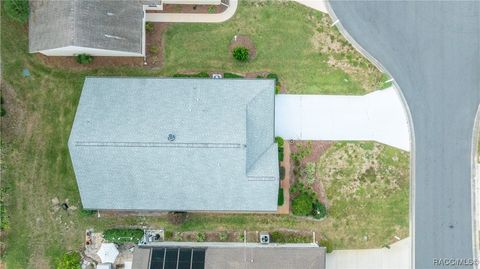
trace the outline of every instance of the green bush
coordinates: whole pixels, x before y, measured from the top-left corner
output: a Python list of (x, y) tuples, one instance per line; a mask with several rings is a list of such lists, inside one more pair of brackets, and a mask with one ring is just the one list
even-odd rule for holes
[(279, 82), (278, 75), (274, 73), (270, 73), (265, 77), (269, 79), (273, 79), (275, 80), (275, 84), (278, 85), (279, 85)]
[(280, 206), (282, 206), (284, 203), (284, 192), (283, 188), (279, 188), (278, 197), (277, 205)]
[(325, 205), (321, 203), (321, 202), (317, 200), (313, 205), (312, 212), (313, 217), (317, 219), (320, 219), (326, 216), (327, 212)]
[(140, 241), (144, 234), (143, 230), (139, 229), (107, 229), (109, 230), (105, 230), (103, 234), (105, 239), (110, 242), (117, 243), (136, 242)]
[(79, 253), (77, 252), (68, 252), (62, 255), (62, 257), (57, 259), (55, 263), (55, 268), (58, 269), (80, 269), (81, 267), (81, 257)]
[(93, 56), (86, 54), (78, 54), (80, 55), (76, 55), (76, 59), (77, 63), (82, 64), (90, 64), (93, 60)]
[(237, 60), (241, 62), (247, 62), (249, 57), (249, 51), (247, 48), (243, 47), (237, 47), (233, 49), (233, 57)]
[(333, 245), (331, 241), (327, 239), (324, 239), (319, 241), (319, 245), (326, 248), (326, 252), (329, 253), (331, 253), (333, 250)]
[(204, 232), (200, 232), (198, 233), (197, 233), (196, 237), (196, 241), (199, 242), (204, 242), (206, 239), (206, 234)]
[(0, 108), (0, 117), (2, 117), (6, 115), (6, 111), (3, 107), (2, 105)]
[(7, 15), (11, 18), (19, 22), (24, 23), (28, 21), (29, 13), (29, 1), (27, 0), (5, 0), (3, 1), (4, 5), (4, 9)]
[(192, 74), (185, 74), (177, 73), (172, 76), (174, 77), (178, 77), (195, 78), (208, 78), (210, 77), (208, 73), (206, 72), (198, 72), (200, 73)]
[(232, 73), (225, 72), (223, 76), (225, 78), (244, 78), (243, 76)]
[(278, 150), (279, 150), (278, 154), (279, 160), (279, 162), (282, 162), (284, 159), (284, 153), (283, 148), (279, 148)]
[(306, 216), (311, 215), (313, 207), (314, 200), (312, 198), (309, 194), (303, 192), (300, 194), (292, 200), (292, 213), (295, 215)]
[(151, 22), (146, 22), (145, 25), (145, 31), (150, 33), (151, 32), (154, 30), (154, 24)]
[(283, 180), (285, 178), (286, 170), (285, 172), (285, 167), (281, 166), (280, 167), (279, 173), (280, 177), (280, 180)]
[(284, 139), (281, 137), (277, 136), (276, 138), (275, 136), (275, 141), (278, 145), (279, 149), (281, 146), (283, 149), (284, 145)]
[(173, 239), (174, 233), (172, 231), (168, 230), (167, 230), (165, 231), (164, 232), (164, 239), (167, 241), (169, 241)]

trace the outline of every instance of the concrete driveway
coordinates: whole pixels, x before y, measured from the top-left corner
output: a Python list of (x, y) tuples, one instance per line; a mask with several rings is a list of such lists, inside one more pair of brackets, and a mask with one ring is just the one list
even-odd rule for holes
[(392, 87), (387, 89), (378, 91), (362, 96), (309, 95), (292, 95), (284, 94), (276, 95), (275, 122), (276, 135), (285, 139), (302, 140), (320, 140), (375, 141), (409, 151), (410, 147), (408, 119), (406, 112), (396, 89)]
[(410, 238), (406, 238), (391, 245), (390, 248), (353, 250), (337, 250), (327, 254), (326, 265), (326, 269), (404, 269), (409, 268), (410, 264), (411, 242)]

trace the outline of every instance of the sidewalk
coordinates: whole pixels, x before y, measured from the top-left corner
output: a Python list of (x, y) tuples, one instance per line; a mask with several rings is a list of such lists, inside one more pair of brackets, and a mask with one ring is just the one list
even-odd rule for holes
[(328, 9), (326, 3), (327, 0), (294, 0), (294, 1), (306, 6), (324, 13), (327, 13), (328, 15)]
[(410, 268), (411, 239), (410, 237), (394, 243), (390, 247), (390, 249), (385, 248), (379, 249), (351, 250), (336, 250), (331, 253), (327, 254), (326, 265), (326, 269), (402, 269), (406, 269)]
[(146, 13), (146, 22), (177, 22), (200, 23), (218, 23), (226, 21), (232, 17), (235, 13), (238, 6), (238, 0), (230, 0), (228, 8), (224, 12), (216, 14), (203, 14), (181, 13)]

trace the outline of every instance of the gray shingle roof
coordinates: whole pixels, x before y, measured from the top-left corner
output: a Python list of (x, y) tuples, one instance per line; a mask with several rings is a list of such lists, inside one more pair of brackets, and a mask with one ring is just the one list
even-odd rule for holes
[(29, 50), (32, 52), (69, 46), (76, 46), (136, 53), (142, 54), (143, 1), (137, 0), (42, 0), (32, 0), (30, 4), (29, 35)]
[[(277, 146), (274, 142), (274, 80), (264, 80), (122, 78), (86, 78), (69, 141), (69, 148), (84, 207), (94, 209), (216, 211), (276, 211), (278, 191), (278, 155)], [(175, 134), (175, 142), (168, 141), (169, 134)]]

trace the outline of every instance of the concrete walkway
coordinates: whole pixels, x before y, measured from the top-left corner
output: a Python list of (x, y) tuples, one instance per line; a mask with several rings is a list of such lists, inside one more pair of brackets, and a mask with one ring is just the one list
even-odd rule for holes
[(146, 13), (146, 21), (151, 22), (177, 22), (200, 23), (218, 23), (226, 21), (232, 17), (235, 13), (238, 6), (238, 0), (230, 0), (228, 8), (224, 12), (215, 14), (204, 14), (182, 13)]
[(294, 0), (294, 1), (311, 8), (314, 9), (315, 9), (324, 13), (328, 13), (328, 9), (327, 7), (326, 0)]
[(282, 137), (286, 140), (313, 140), (376, 141), (408, 151), (410, 150), (410, 140), (408, 122), (408, 118), (396, 89), (392, 87), (387, 89), (373, 92), (364, 96), (307, 95), (293, 95), (281, 94), (276, 96), (275, 121), (276, 135)]
[(326, 265), (326, 269), (402, 269), (410, 268), (410, 264), (411, 242), (410, 238), (406, 238), (391, 245), (389, 249), (385, 248), (379, 249), (349, 250), (337, 250), (327, 254)]

